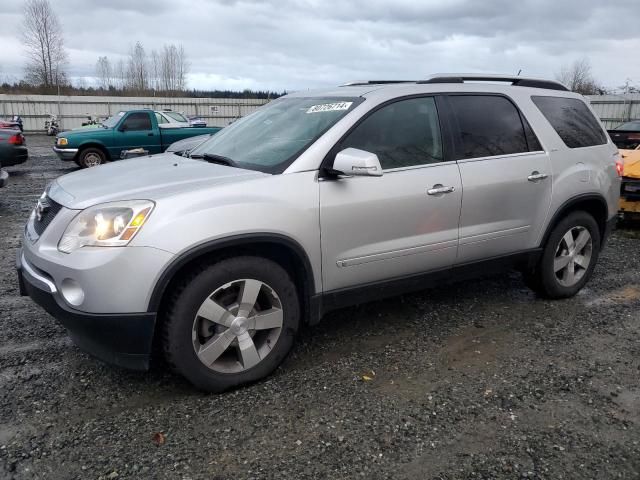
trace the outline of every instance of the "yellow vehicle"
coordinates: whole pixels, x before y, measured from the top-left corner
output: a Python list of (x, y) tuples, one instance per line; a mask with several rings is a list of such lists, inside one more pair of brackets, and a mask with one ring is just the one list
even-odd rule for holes
[(640, 217), (640, 146), (633, 150), (619, 149), (620, 153), (623, 159), (624, 171), (622, 182), (619, 209), (623, 217)]

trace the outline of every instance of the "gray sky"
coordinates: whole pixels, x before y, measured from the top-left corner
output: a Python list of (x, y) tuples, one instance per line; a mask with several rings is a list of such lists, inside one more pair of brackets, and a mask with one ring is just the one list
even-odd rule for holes
[[(618, 87), (628, 78), (640, 85), (640, 63), (637, 58), (640, 51), (639, 0), (368, 0), (364, 1), (310, 0), (305, 1), (287, 0), (50, 0), (63, 26), (69, 58), (68, 71), (71, 77), (93, 77), (97, 56), (106, 55), (112, 60), (126, 54), (131, 44), (140, 39), (148, 53), (166, 43), (183, 44), (191, 64), (188, 87), (207, 88), (294, 90), (339, 84), (351, 80), (374, 79), (414, 79), (438, 72), (516, 73), (521, 68), (524, 75), (551, 77), (564, 65), (584, 56), (590, 59), (596, 79), (608, 87)], [(2, 0), (0, 7), (0, 77), (22, 77), (22, 49), (18, 36), (22, 14), (20, 1)]]

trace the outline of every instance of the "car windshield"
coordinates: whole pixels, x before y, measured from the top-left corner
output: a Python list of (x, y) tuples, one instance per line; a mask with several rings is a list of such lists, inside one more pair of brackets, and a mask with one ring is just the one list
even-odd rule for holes
[(169, 112), (165, 111), (164, 114), (174, 120), (180, 122), (188, 122), (188, 120), (182, 115), (176, 112)]
[(191, 158), (202, 158), (206, 156), (224, 157), (232, 160), (237, 167), (272, 173), (281, 173), (310, 145), (357, 105), (363, 99), (359, 98), (330, 98), (324, 97), (302, 98), (293, 97), (275, 100), (240, 120), (225, 128), (191, 152)]
[(124, 111), (121, 111), (100, 123), (105, 127), (110, 128), (116, 127), (115, 126), (120, 120), (125, 113)]
[(640, 131), (640, 121), (632, 121), (623, 124), (617, 127), (616, 126), (616, 130), (632, 131)]

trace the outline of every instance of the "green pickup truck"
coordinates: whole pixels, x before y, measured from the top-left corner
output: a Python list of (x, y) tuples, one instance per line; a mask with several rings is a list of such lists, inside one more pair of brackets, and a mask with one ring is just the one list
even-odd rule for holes
[(56, 136), (56, 142), (53, 149), (60, 159), (67, 161), (75, 161), (79, 166), (86, 168), (99, 165), (107, 161), (120, 159), (122, 151), (141, 148), (152, 154), (160, 153), (166, 150), (170, 144), (193, 136), (216, 133), (221, 127), (176, 127), (167, 123), (163, 116), (152, 110), (132, 110), (119, 113), (109, 118), (95, 128), (87, 128), (62, 132)]

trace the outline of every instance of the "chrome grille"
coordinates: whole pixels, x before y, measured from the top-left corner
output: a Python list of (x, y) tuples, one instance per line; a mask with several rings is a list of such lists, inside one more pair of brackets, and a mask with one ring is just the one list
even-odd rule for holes
[[(41, 210), (41, 214), (39, 218), (37, 213), (34, 220), (34, 229), (38, 236), (42, 235), (42, 234), (53, 220), (62, 208), (62, 206), (49, 198), (45, 199), (46, 204), (45, 208)], [(41, 205), (42, 200), (43, 199), (39, 200), (39, 205)], [(39, 207), (37, 205), (36, 209), (36, 214), (37, 212)]]

